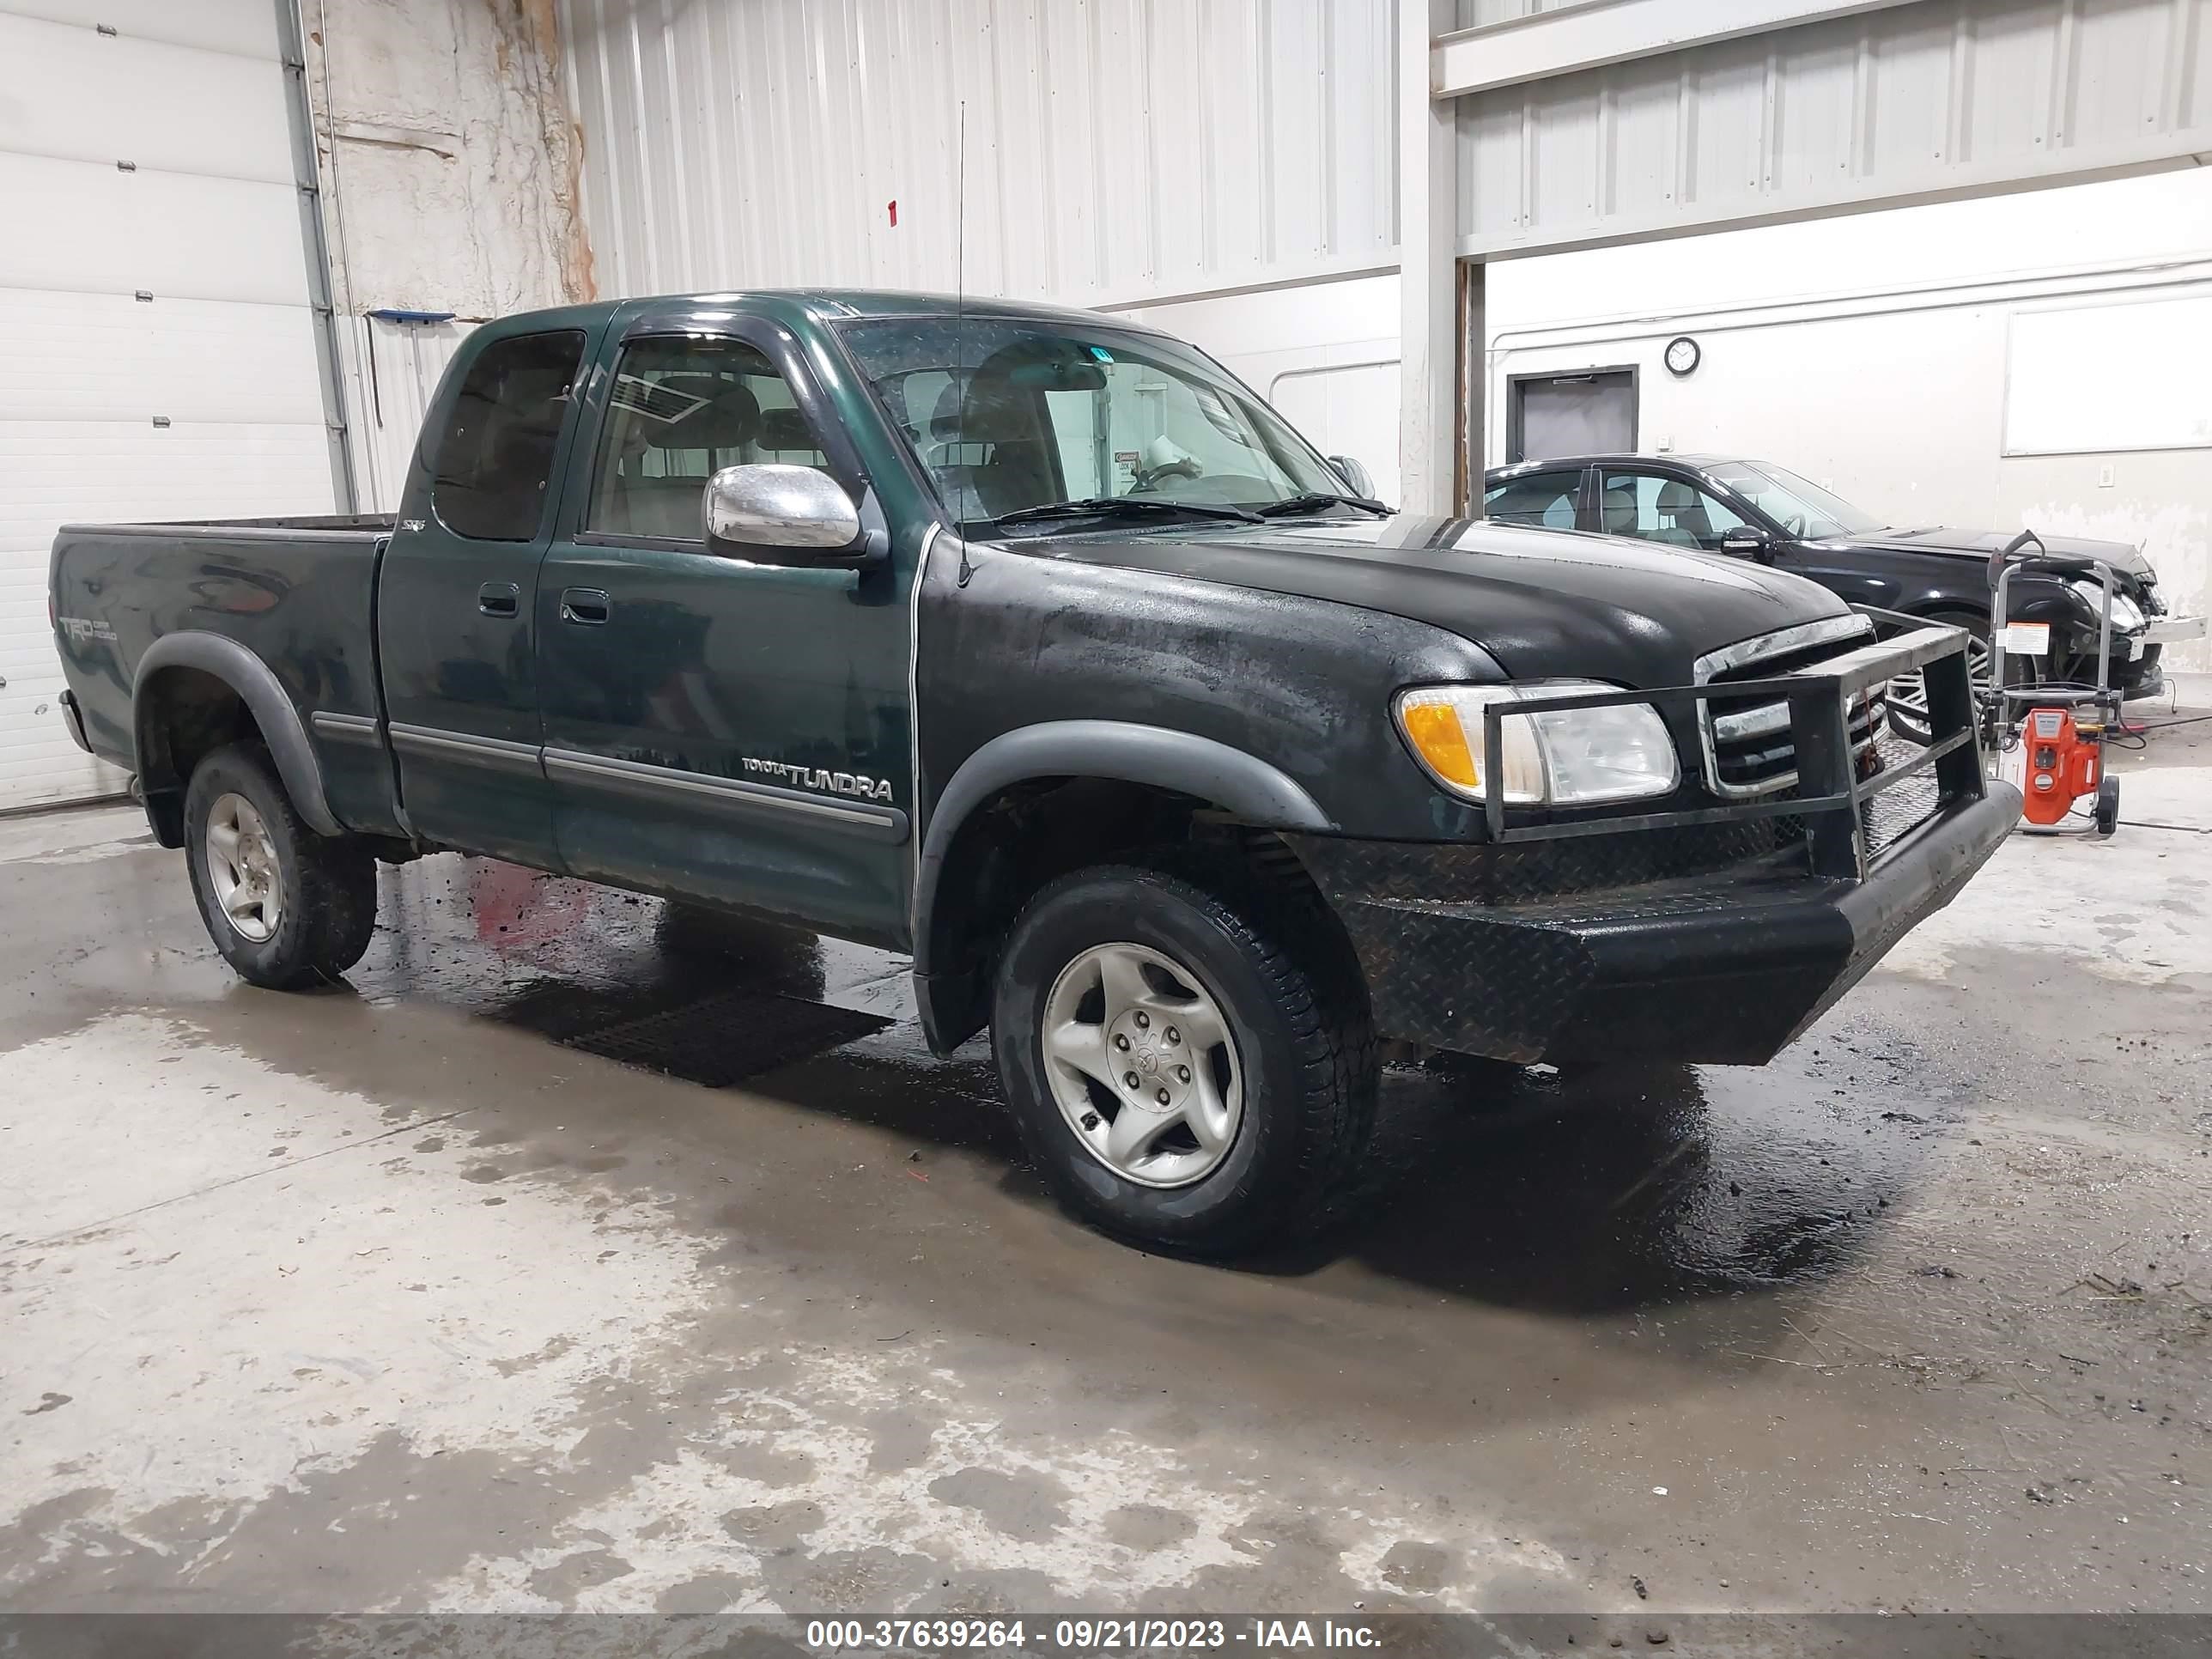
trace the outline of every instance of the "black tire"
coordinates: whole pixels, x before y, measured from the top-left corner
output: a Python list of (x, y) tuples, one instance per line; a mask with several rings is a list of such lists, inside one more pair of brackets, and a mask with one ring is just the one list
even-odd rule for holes
[[(375, 860), (365, 844), (354, 837), (322, 837), (299, 818), (265, 750), (255, 743), (238, 743), (204, 757), (192, 773), (185, 799), (185, 848), (190, 877), (204, 923), (217, 950), (243, 979), (270, 989), (296, 990), (334, 982), (364, 955), (374, 933), (377, 903)], [(209, 868), (208, 824), (215, 804), (231, 793), (243, 798), (258, 814), (274, 858), (273, 882), (280, 900), (277, 924), (266, 939), (249, 939), (224, 912)]]
[[(1352, 1185), (1373, 1117), (1377, 1066), (1364, 993), (1332, 920), (1318, 906), (1262, 886), (1232, 863), (1179, 872), (1135, 866), (1103, 866), (1065, 876), (1038, 892), (1019, 916), (998, 965), (992, 1038), (999, 1074), (1028, 1152), (1062, 1203), (1078, 1217), (1126, 1240), (1179, 1253), (1213, 1257), (1316, 1232), (1334, 1218)], [(1243, 1085), (1243, 1116), (1221, 1163), (1189, 1184), (1161, 1189), (1128, 1180), (1094, 1156), (1073, 1129), (1051, 1092), (1042, 1043), (1046, 1003), (1062, 971), (1087, 949), (1126, 943), (1163, 952), (1194, 970), (1224, 1012), (1234, 1036)]]
[[(1896, 735), (1924, 747), (1931, 739), (1930, 726), (1925, 718), (1901, 701), (1899, 693), (1905, 681), (1892, 682), (1892, 696), (1889, 702), (1890, 728)], [(1957, 611), (1941, 611), (1929, 614), (1924, 621), (1963, 629), (1968, 635), (1977, 651), (1988, 653), (1990, 633), (1988, 617)], [(2008, 664), (2008, 679), (2014, 684), (2026, 684), (2029, 671)], [(1906, 678), (1917, 683), (1920, 677), (1917, 670)], [(1924, 690), (1916, 693), (1924, 700)]]
[(2109, 837), (2116, 832), (2119, 819), (2120, 780), (2109, 775), (2100, 778), (2094, 805), (2094, 822), (2096, 834), (2100, 837)]

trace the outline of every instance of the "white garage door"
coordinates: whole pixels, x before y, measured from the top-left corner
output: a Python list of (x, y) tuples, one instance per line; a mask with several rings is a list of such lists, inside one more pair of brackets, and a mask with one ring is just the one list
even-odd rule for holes
[(76, 750), (60, 722), (56, 698), (64, 687), (46, 614), (46, 560), (62, 522), (331, 512), (333, 486), (275, 0), (0, 0), (0, 810), (94, 797), (121, 787), (121, 776)]

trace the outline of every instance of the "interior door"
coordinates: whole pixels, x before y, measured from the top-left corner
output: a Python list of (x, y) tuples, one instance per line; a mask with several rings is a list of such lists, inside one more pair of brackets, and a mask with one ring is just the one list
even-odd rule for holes
[(378, 639), (387, 717), (409, 824), (429, 841), (543, 866), (555, 861), (550, 799), (542, 769), (534, 598), (568, 443), (573, 441), (577, 377), (590, 343), (590, 330), (579, 327), (502, 333), (475, 346), (464, 377), (441, 388), (378, 583)]
[(690, 316), (647, 312), (628, 328), (613, 371), (585, 397), (592, 446), (589, 492), (566, 504), (538, 590), (539, 672), (557, 843), (564, 866), (578, 875), (799, 919), (846, 937), (902, 945), (907, 908), (905, 780), (910, 778), (906, 585), (892, 571), (762, 564), (709, 553), (703, 538), (704, 486), (719, 467), (762, 462), (822, 467), (860, 501), (866, 482), (807, 368), (777, 325), (723, 313), (709, 335)]
[(1512, 461), (1565, 456), (1620, 453), (1636, 450), (1638, 429), (1638, 390), (1633, 369), (1610, 369), (1543, 377), (1517, 377), (1510, 381), (1509, 444)]

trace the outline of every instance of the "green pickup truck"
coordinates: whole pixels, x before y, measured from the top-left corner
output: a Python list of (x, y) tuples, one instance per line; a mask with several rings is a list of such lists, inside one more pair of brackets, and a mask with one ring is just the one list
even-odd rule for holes
[[(1223, 1253), (1319, 1222), (1356, 1163), (1374, 1103), (1379, 1038), (1521, 1063), (1632, 1056), (1759, 1064), (1791, 1040), (1918, 919), (1951, 897), (2008, 830), (2017, 795), (1983, 778), (1960, 634), (1870, 617), (1812, 583), (1753, 563), (1590, 535), (1390, 514), (1352, 462), (1323, 458), (1237, 380), (1191, 346), (1099, 315), (915, 295), (721, 293), (579, 307), (501, 319), (468, 337), (430, 408), (397, 517), (64, 527), (52, 556), (52, 605), (77, 740), (131, 772), (158, 840), (182, 849), (214, 944), (249, 981), (290, 989), (342, 975), (367, 950), (377, 908), (376, 864), (458, 849), (910, 952), (921, 1021), (939, 1053), (989, 1027), (1006, 1097), (1036, 1163), (1080, 1215), (1146, 1243)], [(1887, 734), (1883, 686), (1917, 668), (1929, 689), (1931, 740), (1905, 753)]]

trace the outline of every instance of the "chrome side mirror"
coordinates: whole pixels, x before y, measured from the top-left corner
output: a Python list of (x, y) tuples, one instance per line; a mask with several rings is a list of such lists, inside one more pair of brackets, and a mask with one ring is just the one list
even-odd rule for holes
[[(704, 534), (710, 552), (770, 562), (840, 563), (839, 554), (856, 561), (861, 554), (862, 527), (859, 513), (842, 485), (820, 468), (784, 464), (752, 464), (724, 467), (712, 475), (704, 491)], [(811, 554), (810, 557), (776, 559), (776, 551)]]
[(1375, 488), (1372, 477), (1362, 463), (1351, 456), (1339, 455), (1327, 458), (1351, 493), (1362, 498), (1373, 499)]
[(1775, 551), (1771, 537), (1764, 530), (1747, 525), (1738, 526), (1725, 534), (1720, 544), (1721, 550), (1741, 556), (1747, 556), (1764, 562), (1771, 562)]

